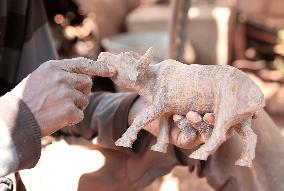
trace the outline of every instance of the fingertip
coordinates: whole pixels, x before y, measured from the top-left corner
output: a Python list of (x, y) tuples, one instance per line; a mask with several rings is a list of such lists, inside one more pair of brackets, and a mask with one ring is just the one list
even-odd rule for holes
[(174, 122), (176, 122), (180, 120), (181, 119), (181, 115), (175, 114), (174, 113), (173, 118)]
[(215, 123), (215, 117), (214, 113), (206, 113), (203, 118), (204, 122), (210, 125), (214, 125)]
[(79, 109), (78, 114), (78, 123), (82, 121), (84, 118), (84, 112), (83, 111)]
[(66, 120), (67, 124), (64, 126), (69, 126), (78, 124), (79, 123), (84, 119), (84, 115), (83, 111), (75, 106), (76, 108), (77, 109), (70, 114), (71, 115), (66, 116), (67, 118), (67, 122)]
[(82, 107), (82, 111), (84, 111), (87, 107), (89, 104), (89, 99), (87, 99), (89, 98), (85, 99), (85, 103), (84, 104)]
[(195, 123), (200, 123), (198, 122), (202, 121), (202, 119), (201, 114), (200, 116), (197, 112), (189, 111), (186, 115), (187, 120), (190, 122)]

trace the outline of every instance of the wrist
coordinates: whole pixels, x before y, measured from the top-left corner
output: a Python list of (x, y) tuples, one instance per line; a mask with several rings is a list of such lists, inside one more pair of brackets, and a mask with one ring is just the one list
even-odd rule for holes
[(9, 92), (0, 98), (0, 107), (5, 109), (0, 110), (1, 122), (2, 120), (5, 127), (9, 133), (12, 141), (11, 143), (16, 149), (17, 156), (19, 163), (17, 169), (31, 168), (35, 165), (38, 160), (40, 156), (41, 144), (41, 132), (37, 122), (34, 117), (27, 105), (20, 99), (11, 92)]

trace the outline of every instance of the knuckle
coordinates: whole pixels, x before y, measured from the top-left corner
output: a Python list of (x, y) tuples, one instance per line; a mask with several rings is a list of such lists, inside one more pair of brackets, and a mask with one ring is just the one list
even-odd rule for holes
[(86, 79), (86, 84), (90, 86), (92, 86), (93, 82), (91, 77), (89, 76), (87, 76)]
[(71, 115), (69, 115), (73, 118), (76, 118), (77, 114), (79, 109), (75, 106), (74, 105), (72, 109), (71, 107), (70, 113), (71, 111)]
[(72, 91), (66, 88), (63, 90), (63, 91), (62, 95), (65, 100), (66, 98), (66, 102), (69, 102), (67, 103), (71, 102), (72, 104), (73, 100), (73, 95)]
[(85, 87), (86, 92), (88, 95), (91, 91), (92, 87), (92, 83), (88, 83)]
[(76, 118), (76, 122), (78, 122), (82, 121), (84, 117), (84, 113), (80, 110), (77, 112)]
[(72, 90), (71, 89), (67, 84), (62, 83), (58, 85), (58, 91), (60, 91), (64, 99), (65, 98), (71, 98), (72, 94)]
[(64, 75), (62, 74), (64, 73), (56, 72), (54, 74), (54, 78), (53, 78), (56, 83), (59, 84), (64, 83), (66, 80)]
[(41, 65), (44, 69), (48, 69), (51, 70), (56, 68), (56, 61), (54, 60), (50, 60), (45, 62)]
[(79, 93), (79, 94), (76, 101), (75, 101), (78, 108), (81, 109), (85, 109), (89, 103), (88, 97), (84, 94), (80, 92)]
[(75, 109), (75, 104), (74, 106), (73, 100), (69, 99), (66, 100), (68, 100), (66, 104), (66, 110), (68, 111), (66, 111), (69, 115), (73, 113)]
[(92, 86), (93, 85), (92, 78), (88, 76), (84, 76), (84, 77), (81, 81), (79, 90), (80, 88), (81, 92), (87, 95), (91, 92)]
[(80, 92), (79, 91), (80, 95), (80, 96), (84, 103), (88, 103), (88, 97), (84, 94)]
[(93, 84), (92, 79), (90, 76), (86, 75), (81, 75), (81, 77), (79, 78), (82, 85), (87, 86), (92, 86), (92, 82)]
[(77, 109), (76, 112), (73, 113), (71, 120), (72, 125), (76, 124), (82, 121), (84, 117), (84, 114), (81, 110)]
[(70, 88), (67, 84), (63, 83), (62, 83), (58, 85), (58, 90), (63, 92), (65, 96), (65, 93), (69, 93), (70, 89)]
[(86, 91), (88, 91), (88, 93), (90, 93), (92, 88), (92, 82), (91, 84), (87, 84), (85, 87)]
[(89, 100), (87, 96), (84, 96), (83, 99), (83, 104), (84, 108), (89, 104)]

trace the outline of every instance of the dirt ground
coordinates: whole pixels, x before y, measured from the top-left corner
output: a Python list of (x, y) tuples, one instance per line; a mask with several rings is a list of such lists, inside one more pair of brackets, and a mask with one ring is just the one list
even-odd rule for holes
[(197, 177), (195, 172), (191, 173), (189, 172), (187, 167), (176, 167), (171, 173), (165, 176), (154, 181), (151, 185), (141, 191), (198, 191), (213, 191), (213, 190), (208, 184), (206, 180), (206, 178), (199, 178)]

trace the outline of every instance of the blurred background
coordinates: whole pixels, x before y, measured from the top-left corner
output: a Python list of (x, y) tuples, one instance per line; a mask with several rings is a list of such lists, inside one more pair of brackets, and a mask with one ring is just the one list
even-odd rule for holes
[[(246, 72), (263, 90), (267, 102), (265, 109), (271, 116), (284, 134), (284, 10), (284, 0), (171, 0), (61, 0), (55, 1), (45, 0), (46, 9), (57, 49), (61, 58), (67, 58), (81, 56), (96, 59), (101, 50), (115, 53), (130, 50), (142, 53), (149, 47), (153, 45), (155, 53), (154, 61), (157, 62), (169, 58), (175, 59), (187, 64), (195, 63), (202, 64), (224, 64), (232, 65)], [(212, 190), (207, 184), (205, 179), (198, 179), (193, 173), (189, 173), (187, 168), (177, 167), (168, 175), (157, 180), (144, 191), (177, 191), (194, 190), (207, 191)], [(105, 84), (112, 84), (106, 79), (94, 79), (103, 80)]]

